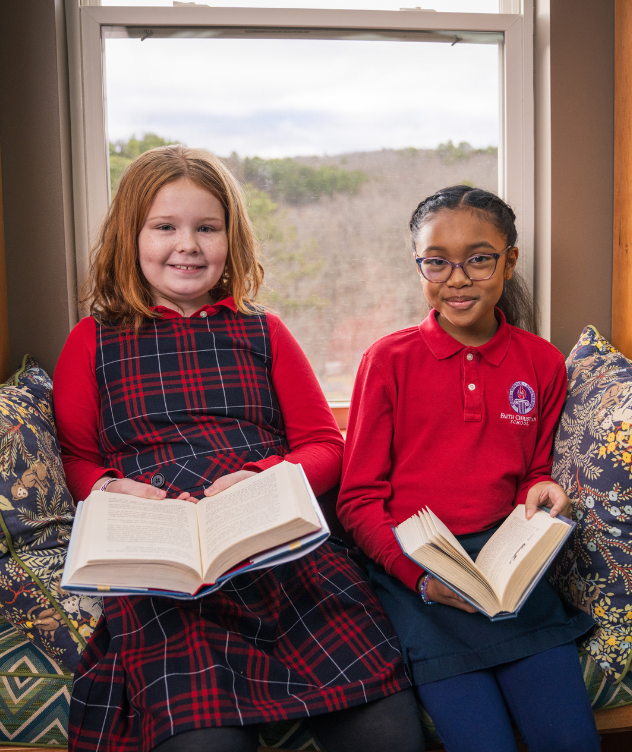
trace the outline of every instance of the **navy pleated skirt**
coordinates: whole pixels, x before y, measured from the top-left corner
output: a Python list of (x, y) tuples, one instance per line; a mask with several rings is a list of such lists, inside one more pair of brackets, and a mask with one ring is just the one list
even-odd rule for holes
[[(367, 560), (370, 580), (398, 636), (413, 683), (419, 685), (517, 660), (580, 638), (593, 629), (596, 623), (589, 615), (563, 602), (549, 583), (546, 574), (540, 581), (515, 618), (493, 622), (481, 613), (470, 613), (442, 604), (426, 605), (419, 595), (388, 574), (379, 565)], [(498, 527), (487, 531), (457, 537), (473, 560)]]

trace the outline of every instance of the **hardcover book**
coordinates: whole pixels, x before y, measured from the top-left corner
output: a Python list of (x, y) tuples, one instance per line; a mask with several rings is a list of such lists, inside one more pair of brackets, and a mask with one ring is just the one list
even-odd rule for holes
[(437, 516), (427, 508), (414, 515), (393, 529), (404, 553), (444, 584), (492, 620), (515, 617), (522, 606), (572, 531), (575, 523), (563, 517), (551, 517), (546, 509), (538, 509), (530, 521), (526, 519), (524, 505), (518, 505), (483, 547), (474, 562), (457, 539)]
[(63, 590), (79, 593), (98, 593), (102, 595), (153, 594), (185, 599), (201, 597), (217, 589), (237, 574), (274, 565), (295, 559), (315, 549), (328, 538), (329, 529), (301, 466), (282, 462), (211, 497), (206, 497), (197, 503), (170, 499), (159, 501), (105, 491), (93, 491), (87, 499), (78, 504), (62, 581)]

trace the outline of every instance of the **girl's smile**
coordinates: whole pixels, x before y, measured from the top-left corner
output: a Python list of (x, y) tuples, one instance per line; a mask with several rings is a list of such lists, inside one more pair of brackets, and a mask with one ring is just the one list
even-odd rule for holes
[(446, 298), (445, 301), (448, 305), (454, 308), (459, 310), (463, 310), (467, 309), (473, 305), (475, 298), (471, 297), (455, 296), (450, 298)]
[(165, 185), (157, 192), (138, 237), (139, 266), (151, 287), (154, 305), (162, 305), (173, 308), (174, 304), (182, 310), (185, 316), (189, 316), (211, 301), (209, 292), (217, 283), (223, 274), (228, 253), (228, 243), (224, 208), (215, 196), (186, 178), (181, 179)]
[[(511, 248), (498, 259), (495, 273), (488, 279), (476, 281), (470, 279), (461, 267), (454, 268), (446, 282), (431, 282), (420, 275), (425, 296), (428, 302), (438, 313), (437, 320), (441, 327), (459, 342), (469, 346), (480, 346), (492, 338), (497, 329), (494, 307), (502, 295), (504, 281), (511, 278), (518, 258), (518, 248)], [(507, 248), (506, 238), (484, 214), (466, 208), (462, 209), (443, 209), (430, 216), (421, 226), (414, 239), (416, 253), (419, 258), (429, 257), (442, 258), (455, 264), (464, 262), (477, 254), (500, 254)]]

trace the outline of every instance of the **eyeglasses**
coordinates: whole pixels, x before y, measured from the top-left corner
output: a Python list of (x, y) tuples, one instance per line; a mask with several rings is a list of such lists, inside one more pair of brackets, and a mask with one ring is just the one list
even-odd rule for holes
[(422, 257), (416, 256), (415, 260), (423, 277), (429, 282), (438, 283), (446, 282), (457, 268), (461, 268), (470, 281), (481, 281), (491, 278), (495, 273), (500, 256), (515, 246), (509, 246), (500, 252), (488, 254), (477, 254), (468, 258), (464, 262), (454, 263), (442, 257)]

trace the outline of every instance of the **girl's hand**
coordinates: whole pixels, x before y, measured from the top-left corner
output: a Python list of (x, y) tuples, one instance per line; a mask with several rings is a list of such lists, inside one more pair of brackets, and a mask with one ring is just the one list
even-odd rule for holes
[(426, 589), (427, 595), (430, 600), (460, 609), (470, 613), (475, 613), (476, 609), (434, 577), (430, 577)]
[(237, 483), (257, 474), (256, 472), (243, 470), (223, 476), (219, 478), (215, 481), (204, 491), (204, 495), (208, 497), (213, 496), (223, 491)]
[[(162, 489), (156, 488), (150, 484), (138, 482), (127, 478), (118, 479), (108, 484), (107, 490), (117, 493), (127, 494), (154, 500), (164, 500), (167, 496), (167, 492)], [(183, 492), (176, 498), (180, 500), (188, 500), (196, 504), (198, 500), (191, 497), (190, 492)], [(91, 490), (99, 490), (103, 484), (110, 476), (105, 476), (96, 481)]]
[(528, 493), (525, 505), (526, 509), (526, 518), (531, 519), (539, 507), (545, 507), (549, 509), (551, 517), (562, 515), (570, 518), (572, 509), (570, 500), (562, 487), (555, 483), (548, 481), (543, 481), (532, 486)]

